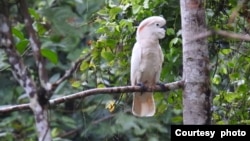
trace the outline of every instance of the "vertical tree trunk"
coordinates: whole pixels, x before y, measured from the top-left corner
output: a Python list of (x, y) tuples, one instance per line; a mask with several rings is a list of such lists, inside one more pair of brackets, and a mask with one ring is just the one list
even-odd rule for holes
[(49, 125), (48, 116), (48, 106), (45, 104), (41, 104), (39, 100), (38, 95), (39, 92), (37, 87), (34, 81), (30, 75), (29, 75), (27, 67), (24, 63), (20, 55), (16, 50), (16, 49), (13, 37), (11, 31), (11, 23), (9, 15), (9, 8), (8, 10), (9, 5), (8, 1), (0, 1), (0, 39), (1, 37), (0, 44), (0, 48), (3, 48), (7, 56), (14, 77), (24, 89), (26, 94), (28, 94), (30, 99), (30, 107), (33, 111), (36, 123), (36, 127), (38, 134), (38, 140), (41, 141), (51, 141), (52, 139)]
[(191, 40), (196, 35), (206, 31), (204, 2), (203, 0), (180, 0), (181, 8), (182, 31), (183, 45), (183, 78), (184, 82), (183, 105), (183, 120), (184, 124), (210, 124), (211, 117), (210, 113), (210, 93), (209, 70), (208, 66), (209, 64), (209, 56), (207, 43), (206, 39)]

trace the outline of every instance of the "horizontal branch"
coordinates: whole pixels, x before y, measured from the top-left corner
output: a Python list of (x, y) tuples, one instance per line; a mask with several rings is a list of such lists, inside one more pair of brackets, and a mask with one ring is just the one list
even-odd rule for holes
[[(82, 98), (92, 95), (103, 94), (111, 94), (120, 93), (135, 92), (139, 92), (141, 91), (141, 87), (139, 86), (122, 86), (118, 87), (102, 88), (96, 88), (83, 91), (66, 96), (65, 96), (51, 100), (50, 101), (50, 105), (54, 105), (62, 103), (66, 101)], [(175, 81), (177, 82), (168, 83), (163, 86), (165, 86), (165, 90), (163, 90), (160, 86), (156, 86), (155, 88), (148, 89), (150, 88), (145, 88), (144, 92), (145, 91), (148, 91), (161, 92), (179, 89), (183, 87), (184, 81)], [(8, 106), (0, 108), (0, 114), (3, 113), (7, 113), (15, 111), (25, 110), (30, 108), (29, 105), (30, 104), (22, 104), (20, 105)]]
[(190, 41), (194, 41), (200, 39), (206, 38), (212, 35), (217, 35), (215, 34), (228, 38), (230, 38), (238, 40), (250, 41), (250, 36), (247, 34), (241, 34), (227, 31), (221, 30), (212, 30), (199, 34), (191, 39)]
[(224, 37), (235, 39), (240, 40), (250, 41), (250, 36), (247, 34), (242, 34), (231, 32), (220, 30), (216, 30), (218, 31), (213, 31), (214, 33)]

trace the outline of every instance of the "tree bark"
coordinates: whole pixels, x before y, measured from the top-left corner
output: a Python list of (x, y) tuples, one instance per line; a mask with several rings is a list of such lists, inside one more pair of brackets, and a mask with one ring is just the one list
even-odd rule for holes
[(202, 0), (180, 0), (181, 8), (182, 31), (183, 47), (183, 78), (184, 82), (183, 101), (183, 124), (210, 124), (211, 117), (210, 106), (210, 99), (211, 91), (210, 93), (209, 60), (209, 56), (207, 42), (206, 38), (194, 40), (192, 38), (197, 35), (201, 33), (206, 32), (204, 1)]
[(32, 110), (33, 111), (36, 123), (36, 127), (38, 134), (38, 140), (41, 141), (50, 141), (52, 140), (50, 130), (48, 119), (48, 106), (45, 104), (41, 104), (39, 100), (38, 95), (39, 92), (37, 86), (31, 76), (29, 75), (27, 67), (24, 63), (20, 55), (16, 50), (13, 37), (11, 31), (11, 24), (9, 15), (8, 2), (9, 1), (0, 1), (0, 9), (3, 11), (0, 11), (0, 38), (1, 36), (0, 44), (0, 48), (3, 48), (7, 55), (9, 64), (10, 64), (12, 73), (15, 78), (23, 88), (25, 91), (25, 93), (29, 95), (30, 102), (29, 105)]

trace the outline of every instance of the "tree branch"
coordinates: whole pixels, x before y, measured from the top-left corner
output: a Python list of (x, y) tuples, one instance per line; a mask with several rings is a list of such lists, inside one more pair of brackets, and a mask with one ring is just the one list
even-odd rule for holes
[(213, 31), (214, 33), (227, 38), (231, 38), (235, 39), (240, 40), (250, 41), (250, 36), (247, 34), (240, 34), (232, 32), (225, 31), (221, 30), (216, 30), (218, 31)]
[(189, 42), (201, 39), (206, 38), (213, 35), (218, 35), (228, 38), (230, 38), (238, 40), (250, 41), (250, 36), (247, 34), (240, 34), (232, 32), (220, 30), (212, 30), (199, 34), (191, 39)]
[(60, 84), (67, 79), (75, 72), (78, 67), (82, 62), (82, 61), (86, 60), (90, 57), (91, 53), (87, 54), (87, 55), (80, 58), (73, 63), (70, 69), (66, 70), (63, 76), (58, 80), (54, 83), (52, 85), (52, 89), (54, 89)]
[[(101, 88), (96, 88), (83, 91), (66, 96), (54, 99), (49, 101), (51, 106), (55, 105), (68, 101), (72, 100), (86, 97), (91, 95), (104, 94), (111, 94), (133, 92), (141, 92), (141, 87), (139, 86), (121, 86), (119, 87)], [(174, 90), (182, 88), (184, 84), (184, 81), (180, 80), (182, 81), (171, 82), (173, 83), (168, 83), (164, 85), (166, 89), (164, 91), (160, 86), (156, 86), (155, 88), (148, 89), (150, 88), (146, 88), (145, 91), (164, 92), (172, 90)], [(10, 112), (22, 110), (29, 109), (29, 104), (20, 104), (22, 105), (17, 105), (0, 108), (0, 113), (8, 113)]]
[(36, 32), (33, 27), (33, 22), (31, 17), (28, 11), (28, 8), (26, 0), (20, 0), (20, 10), (24, 17), (24, 21), (27, 32), (28, 32), (30, 44), (33, 52), (33, 57), (34, 55), (35, 60), (38, 70), (39, 78), (41, 85), (45, 90), (49, 90), (51, 89), (51, 85), (48, 82), (48, 77), (47, 72), (45, 66), (45, 60), (43, 56), (42, 57), (40, 49), (41, 45), (41, 44), (36, 33)]

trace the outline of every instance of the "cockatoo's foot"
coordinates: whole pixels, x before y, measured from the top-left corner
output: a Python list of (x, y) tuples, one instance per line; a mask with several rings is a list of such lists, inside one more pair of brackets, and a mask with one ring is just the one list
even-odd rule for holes
[(142, 83), (138, 83), (135, 85), (140, 86), (141, 90), (141, 93), (142, 95), (144, 91), (145, 92), (147, 90), (145, 85)]
[(166, 85), (160, 82), (157, 82), (156, 85), (159, 85), (162, 90), (165, 91), (168, 89), (164, 86)]

